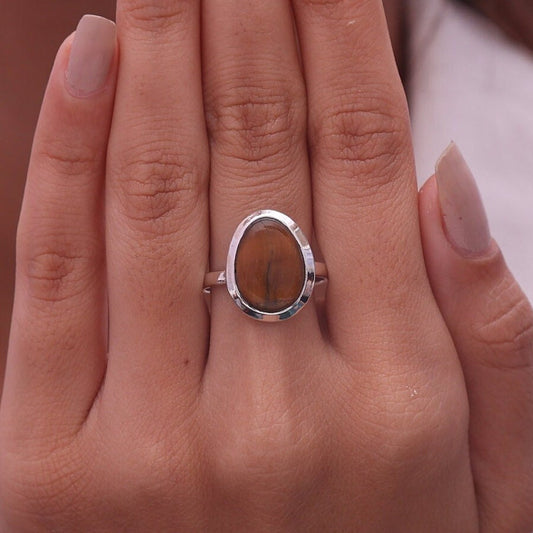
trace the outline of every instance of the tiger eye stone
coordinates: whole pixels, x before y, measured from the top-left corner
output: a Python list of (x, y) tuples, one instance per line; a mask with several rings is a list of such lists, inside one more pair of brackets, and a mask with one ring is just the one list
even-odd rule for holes
[(240, 240), (235, 259), (235, 280), (242, 298), (250, 305), (261, 312), (274, 313), (284, 310), (296, 301), (300, 295), (305, 282), (305, 267), (303, 257), (298, 243), (288, 228), (274, 219), (262, 219), (252, 224), (246, 231)]

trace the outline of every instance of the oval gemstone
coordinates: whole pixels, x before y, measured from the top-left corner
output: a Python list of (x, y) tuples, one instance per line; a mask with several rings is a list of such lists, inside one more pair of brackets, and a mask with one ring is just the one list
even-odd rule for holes
[(235, 281), (242, 298), (252, 307), (262, 312), (269, 313), (279, 312), (289, 307), (299, 298), (305, 283), (305, 266), (299, 244), (288, 228), (276, 220), (266, 218), (253, 223), (245, 232), (240, 241), (235, 258)]

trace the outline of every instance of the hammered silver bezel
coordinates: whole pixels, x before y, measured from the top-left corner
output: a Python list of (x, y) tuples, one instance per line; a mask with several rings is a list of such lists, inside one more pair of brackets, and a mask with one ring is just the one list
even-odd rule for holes
[[(300, 227), (289, 216), (274, 210), (260, 210), (246, 217), (237, 227), (232, 238), (227, 256), (226, 271), (226, 285), (230, 295), (240, 309), (249, 316), (255, 319), (270, 322), (285, 320), (292, 317), (304, 307), (312, 293), (315, 281), (315, 263), (313, 254), (308, 241)], [(288, 307), (278, 312), (270, 313), (259, 310), (250, 305), (241, 295), (235, 277), (235, 259), (240, 242), (246, 231), (255, 223), (265, 219), (270, 219), (278, 222), (288, 229), (299, 245), (305, 271), (305, 282), (298, 298)]]

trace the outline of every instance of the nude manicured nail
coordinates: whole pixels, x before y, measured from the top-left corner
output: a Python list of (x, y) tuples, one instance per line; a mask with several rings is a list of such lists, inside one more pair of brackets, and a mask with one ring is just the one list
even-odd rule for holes
[(486, 251), (489, 247), (491, 239), (487, 217), (480, 194), (472, 174), (457, 145), (451, 143), (437, 162), (436, 169), (436, 177), (443, 222), (448, 239), (457, 251), (465, 256), (479, 255)]
[(110, 20), (94, 15), (85, 15), (81, 19), (77, 27), (71, 49), (66, 75), (67, 86), (70, 93), (78, 97), (85, 97), (102, 89), (106, 83), (115, 51), (116, 41), (116, 35), (115, 24)]

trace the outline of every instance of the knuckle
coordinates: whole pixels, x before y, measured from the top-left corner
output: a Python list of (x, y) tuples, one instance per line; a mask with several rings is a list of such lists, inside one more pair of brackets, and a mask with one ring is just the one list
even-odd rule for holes
[[(159, 427), (153, 430), (157, 425), (152, 420), (149, 432), (147, 424), (141, 432), (139, 423), (128, 424), (120, 434), (116, 433), (111, 437), (115, 450), (120, 450), (121, 460), (103, 463), (95, 467), (94, 476), (99, 479), (121, 479), (123, 484), (114, 487), (119, 498), (123, 496), (123, 486), (130, 487), (135, 494), (146, 494), (146, 503), (150, 498), (157, 499), (163, 494), (173, 494), (177, 501), (181, 502), (182, 508), (187, 508), (187, 503), (192, 505), (194, 498), (198, 498), (197, 489), (201, 481), (198, 465), (199, 447), (183, 425), (180, 431), (170, 432)], [(130, 444), (134, 438), (136, 446), (132, 448)], [(100, 500), (99, 505), (104, 506), (105, 502)]]
[[(425, 464), (463, 446), (469, 423), (469, 406), (462, 380), (457, 378), (457, 370), (455, 363), (443, 362), (428, 369), (416, 370), (390, 367), (390, 357), (385, 366), (379, 366), (377, 375), (369, 376), (366, 390), (361, 388), (360, 381), (352, 376), (345, 375), (338, 379), (338, 392), (332, 399), (339, 416), (333, 422), (333, 432), (348, 434), (348, 443), (361, 442), (362, 435), (365, 443), (381, 443), (378, 447), (370, 446), (369, 450), (376, 466), (404, 465), (408, 468), (417, 463)], [(368, 401), (367, 393), (374, 399), (368, 409), (360, 410), (359, 406)], [(358, 419), (358, 425), (350, 426), (346, 421)], [(360, 395), (360, 401), (353, 401)], [(396, 354), (406, 355), (403, 351)]]
[(55, 243), (50, 243), (34, 249), (30, 247), (19, 253), (20, 261), (27, 284), (28, 293), (31, 298), (42, 303), (54, 303), (65, 302), (77, 296), (86, 289), (93, 279), (98, 262), (95, 250), (87, 247)]
[[(433, 394), (429, 397), (424, 397), (423, 392), (418, 391), (410, 400), (404, 403), (404, 412), (384, 415), (384, 422), (378, 433), (378, 440), (387, 444), (377, 452), (385, 464), (400, 464), (410, 468), (414, 465), (430, 464), (440, 457), (453, 455), (453, 450), (459, 453), (467, 433), (469, 413), (466, 399), (460, 401), (464, 396), (464, 390), (459, 390), (460, 384), (450, 385), (444, 394)], [(395, 398), (396, 404), (402, 403)], [(453, 395), (450, 391), (456, 391)]]
[(44, 168), (54, 175), (65, 176), (79, 177), (92, 175), (97, 164), (97, 159), (93, 148), (75, 143), (70, 144), (62, 140), (47, 140), (36, 155), (38, 159), (43, 162)]
[(346, 9), (346, 0), (297, 0), (311, 15), (323, 20), (327, 23), (337, 24), (345, 21), (349, 16), (352, 21), (364, 7), (370, 5), (371, 9), (375, 11), (375, 4), (373, 0), (360, 0), (350, 5), (351, 9)]
[(285, 166), (291, 158), (290, 154), (297, 141), (303, 139), (305, 122), (303, 103), (295, 88), (288, 87), (286, 83), (278, 82), (273, 90), (269, 85), (269, 90), (255, 87), (251, 81), (250, 84), (244, 83), (214, 97), (209, 106), (207, 113), (209, 130), (213, 141), (222, 155), (234, 161), (237, 166), (260, 165), (264, 169), (271, 168), (276, 171), (281, 166)]
[(142, 235), (149, 237), (175, 233), (196, 209), (206, 187), (206, 171), (193, 153), (179, 152), (174, 148), (180, 143), (165, 144), (154, 143), (132, 149), (125, 155), (116, 179), (120, 206), (122, 213), (132, 228)]
[(198, 4), (193, 0), (182, 0), (178, 2), (174, 0), (160, 0), (157, 2), (148, 2), (145, 0), (127, 0), (121, 3), (121, 13), (123, 17), (123, 21), (128, 27), (151, 33), (157, 33), (170, 30), (179, 26), (185, 27), (190, 26), (193, 15), (194, 4)]
[(82, 466), (76, 455), (71, 454), (65, 450), (61, 452), (56, 450), (48, 454), (46, 458), (39, 456), (21, 458), (18, 454), (2, 457), (2, 475), (0, 480), (1, 514), (7, 524), (17, 531), (51, 530), (68, 520), (68, 515), (71, 510), (83, 508), (84, 488), (86, 484)]
[(483, 308), (473, 326), (473, 334), (475, 339), (483, 345), (490, 347), (497, 356), (484, 359), (486, 363), (500, 368), (531, 368), (533, 361), (533, 309), (519, 286), (510, 273), (506, 272), (495, 286), (489, 293), (489, 304)]
[(392, 101), (391, 96), (375, 97), (366, 100), (356, 95), (338, 99), (341, 103), (328, 107), (310, 126), (310, 142), (312, 152), (332, 170), (334, 175), (356, 179), (343, 180), (347, 189), (341, 192), (350, 196), (372, 193), (384, 188), (394, 187), (397, 182), (394, 177), (401, 175), (400, 169), (406, 155), (410, 153), (410, 140), (407, 114), (404, 106)]
[(223, 438), (217, 438), (217, 446), (214, 450), (215, 457), (213, 462), (212, 483), (214, 487), (240, 498), (249, 494), (251, 488), (264, 505), (268, 505), (268, 495), (274, 497), (282, 493), (286, 496), (287, 506), (291, 506), (302, 490), (308, 490), (315, 481), (315, 475), (322, 456), (319, 441), (314, 436), (314, 430), (302, 421), (298, 420), (286, 411), (285, 415), (262, 417), (242, 423)]
[(344, 0), (299, 0), (305, 6), (312, 9), (321, 10), (325, 9), (329, 11), (333, 8), (340, 6), (346, 1)]

